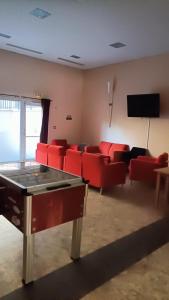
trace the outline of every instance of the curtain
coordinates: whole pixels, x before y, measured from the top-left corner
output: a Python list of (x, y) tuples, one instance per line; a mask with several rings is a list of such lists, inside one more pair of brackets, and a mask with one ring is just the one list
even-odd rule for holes
[(48, 129), (49, 115), (50, 101), (52, 100), (46, 99), (41, 99), (42, 113), (43, 111), (42, 119), (42, 123), (40, 137), (40, 142), (43, 143), (47, 143), (48, 139)]

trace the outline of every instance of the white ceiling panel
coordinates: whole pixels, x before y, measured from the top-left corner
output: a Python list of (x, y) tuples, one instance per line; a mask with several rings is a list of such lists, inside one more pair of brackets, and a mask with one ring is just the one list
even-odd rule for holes
[[(105, 65), (169, 52), (169, 41), (168, 37), (169, 21), (169, 0), (66, 0), (0, 0), (0, 33), (6, 34), (11, 36), (11, 38), (0, 37), (0, 48), (7, 50), (54, 62), (62, 63), (68, 65), (83, 69), (92, 68)], [(35, 17), (29, 13), (36, 8), (43, 9), (51, 14), (49, 17), (42, 19)], [(34, 53), (23, 49), (12, 47), (6, 44), (12, 44), (21, 47), (34, 50), (43, 53), (41, 54)], [(124, 48), (113, 48), (108, 45), (118, 42), (126, 44)], [(59, 57), (68, 60), (81, 64), (80, 65), (58, 60)], [(80, 56), (80, 59), (72, 58), (72, 54)]]

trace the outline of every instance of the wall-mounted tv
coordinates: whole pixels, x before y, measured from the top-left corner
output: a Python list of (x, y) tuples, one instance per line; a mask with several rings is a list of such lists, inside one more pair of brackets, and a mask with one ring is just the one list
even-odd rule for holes
[(160, 115), (160, 94), (158, 93), (155, 93), (151, 94), (145, 94), (131, 95), (127, 95), (127, 109), (128, 117), (159, 117)]

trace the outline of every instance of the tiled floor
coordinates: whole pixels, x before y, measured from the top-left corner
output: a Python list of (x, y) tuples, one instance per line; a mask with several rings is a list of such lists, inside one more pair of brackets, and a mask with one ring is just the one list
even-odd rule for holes
[[(123, 186), (115, 187), (111, 192), (100, 195), (98, 191), (90, 188), (87, 203), (87, 212), (83, 226), (83, 235), (81, 251), (82, 261), (81, 265), (77, 265), (79, 285), (83, 285), (82, 292), (75, 296), (76, 288), (74, 290), (74, 294), (68, 293), (70, 296), (64, 297), (64, 290), (59, 292), (63, 293), (61, 298), (56, 295), (58, 286), (50, 288), (51, 294), (49, 299), (71, 299), (100, 300), (104, 299), (123, 300), (133, 299), (150, 300), (169, 300), (169, 262), (168, 258), (169, 248), (169, 244), (165, 243), (165, 238), (163, 235), (160, 242), (160, 228), (163, 234), (163, 226), (167, 227), (167, 224), (149, 226), (150, 223), (158, 224), (157, 221), (168, 215), (168, 206), (163, 203), (163, 198), (161, 206), (158, 210), (154, 208), (154, 188), (140, 183), (128, 183)], [(35, 288), (37, 293), (38, 287), (42, 283), (42, 291), (45, 284), (45, 278), (50, 278), (50, 285), (53, 279), (57, 284), (57, 280), (66, 278), (70, 272), (77, 272), (72, 263), (69, 257), (69, 251), (71, 240), (72, 223), (68, 223), (37, 234), (35, 240), (35, 261), (34, 268), (35, 279), (42, 278), (42, 281), (35, 281)], [(1, 233), (0, 252), (0, 297), (1, 297), (23, 286), (22, 285), (21, 279), (22, 275), (22, 234), (2, 217), (0, 217), (0, 229)], [(158, 249), (158, 244), (154, 244), (151, 249), (146, 248), (144, 244), (144, 235), (148, 242), (149, 236), (146, 237), (148, 230), (152, 241), (148, 247), (151, 248), (151, 244), (155, 243), (157, 238), (159, 245), (165, 245)], [(20, 298), (14, 294), (8, 299), (34, 299), (31, 297)], [(91, 280), (83, 280), (87, 273), (91, 273)], [(53, 271), (50, 277), (41, 277)], [(52, 296), (52, 289), (56, 288), (55, 296)], [(98, 273), (102, 265), (103, 273)], [(91, 269), (88, 267), (91, 261)], [(159, 234), (156, 239), (156, 232)], [(110, 260), (105, 256), (109, 255)], [(157, 249), (152, 253), (152, 249)], [(62, 285), (60, 281), (60, 290)], [(73, 283), (70, 289), (73, 289)], [(65, 291), (67, 296), (66, 286)]]

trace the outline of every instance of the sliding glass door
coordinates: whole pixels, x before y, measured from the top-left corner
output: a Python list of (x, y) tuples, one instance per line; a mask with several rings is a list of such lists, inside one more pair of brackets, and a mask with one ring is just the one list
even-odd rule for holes
[(40, 137), (41, 124), (42, 118), (42, 110), (40, 105), (38, 104), (40, 103), (30, 102), (32, 103), (28, 102), (30, 103), (26, 103), (26, 122), (25, 141), (25, 155), (26, 159), (34, 159), (35, 155), (36, 146), (39, 141)]
[(41, 126), (42, 115), (42, 111), (40, 102), (30, 101), (31, 100), (18, 99), (15, 97), (10, 97), (13, 99), (4, 100), (1, 95), (0, 102), (0, 162), (13, 162), (18, 161), (31, 160), (35, 158), (35, 152), (37, 143), (39, 142)]
[(14, 100), (16, 101), (0, 100), (0, 162), (13, 161), (19, 161), (20, 159), (20, 101)]

